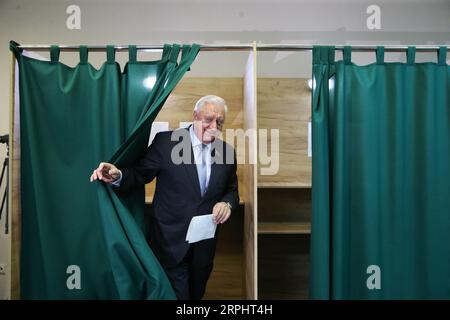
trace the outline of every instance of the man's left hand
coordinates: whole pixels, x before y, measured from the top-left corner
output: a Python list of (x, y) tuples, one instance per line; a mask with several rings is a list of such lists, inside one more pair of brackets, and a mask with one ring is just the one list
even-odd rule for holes
[(231, 210), (227, 203), (223, 202), (217, 202), (213, 208), (213, 219), (215, 224), (221, 224), (227, 221), (229, 218), (231, 214)]

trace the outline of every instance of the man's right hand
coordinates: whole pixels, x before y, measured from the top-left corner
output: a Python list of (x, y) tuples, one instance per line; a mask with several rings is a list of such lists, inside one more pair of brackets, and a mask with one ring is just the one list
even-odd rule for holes
[(98, 166), (98, 168), (94, 170), (90, 178), (91, 183), (92, 182), (98, 179), (103, 181), (107, 183), (111, 183), (115, 181), (120, 178), (121, 174), (120, 170), (112, 164), (103, 162)]

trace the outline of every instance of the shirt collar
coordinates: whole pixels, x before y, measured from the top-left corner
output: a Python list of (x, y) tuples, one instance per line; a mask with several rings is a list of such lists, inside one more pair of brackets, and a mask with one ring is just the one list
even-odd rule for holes
[(194, 131), (194, 124), (192, 124), (189, 128), (190, 135), (192, 146), (194, 147), (198, 146), (202, 144), (202, 142), (196, 135)]

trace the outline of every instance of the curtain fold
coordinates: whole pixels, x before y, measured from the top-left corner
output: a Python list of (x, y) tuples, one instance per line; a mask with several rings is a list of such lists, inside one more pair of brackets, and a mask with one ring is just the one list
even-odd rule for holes
[(113, 46), (107, 46), (107, 60), (98, 70), (89, 64), (87, 46), (80, 46), (80, 61), (74, 69), (59, 62), (59, 47), (51, 46), (51, 61), (40, 61), (22, 55), (16, 43), (11, 42), (10, 47), (18, 60), (21, 116), (21, 199), (22, 213), (21, 294), (23, 299), (175, 299), (174, 293), (163, 270), (147, 244), (143, 230), (144, 198), (144, 187), (128, 195), (118, 197), (111, 187), (101, 182), (90, 183), (89, 176), (101, 161), (109, 161), (120, 167), (130, 165), (144, 153), (148, 144), (151, 125), (170, 93), (194, 61), (199, 51), (199, 45), (183, 46), (179, 63), (180, 45), (165, 45), (161, 61), (136, 61), (136, 46), (129, 47), (130, 59), (122, 74), (115, 60)]
[(313, 181), (312, 200), (313, 204), (311, 258), (311, 298), (318, 299), (450, 299), (450, 69), (446, 63), (446, 48), (439, 49), (437, 62), (415, 63), (415, 47), (407, 48), (407, 63), (384, 63), (384, 47), (377, 47), (375, 63), (361, 67), (351, 63), (351, 47), (345, 47), (343, 61), (334, 61), (334, 47), (315, 46), (313, 52), (313, 82), (317, 84), (313, 89), (312, 103), (313, 125)]

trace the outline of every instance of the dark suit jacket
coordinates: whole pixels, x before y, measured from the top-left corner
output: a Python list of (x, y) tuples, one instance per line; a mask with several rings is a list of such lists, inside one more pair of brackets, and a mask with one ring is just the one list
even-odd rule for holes
[[(217, 139), (212, 143), (212, 159), (210, 179), (207, 189), (203, 197), (201, 195), (196, 165), (195, 164), (191, 141), (188, 129), (180, 129), (175, 131), (181, 137), (171, 142), (172, 131), (158, 133), (144, 155), (134, 166), (122, 169), (122, 179), (120, 187), (116, 189), (118, 193), (126, 192), (135, 187), (148, 183), (157, 177), (155, 194), (153, 201), (153, 216), (150, 223), (149, 238), (150, 245), (162, 265), (166, 267), (172, 267), (178, 264), (186, 254), (190, 246), (186, 239), (187, 230), (192, 217), (198, 215), (211, 214), (214, 204), (222, 201), (231, 203), (234, 212), (239, 204), (236, 157), (234, 149), (228, 144), (221, 140)], [(197, 242), (192, 248), (193, 265), (198, 267), (207, 266), (213, 262), (217, 237), (217, 231), (215, 238)], [(180, 164), (174, 163), (171, 158), (172, 153), (184, 157), (184, 161)]]

